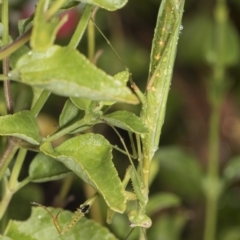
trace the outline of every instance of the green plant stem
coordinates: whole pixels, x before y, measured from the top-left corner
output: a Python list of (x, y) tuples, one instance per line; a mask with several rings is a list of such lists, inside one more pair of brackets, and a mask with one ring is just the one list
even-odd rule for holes
[[(12, 159), (18, 148), (18, 144), (16, 143), (14, 138), (10, 137), (9, 137), (7, 146), (3, 155), (0, 161), (0, 179), (3, 179), (4, 174), (9, 164)], [(7, 183), (3, 196), (3, 197), (0, 203), (0, 218), (1, 220), (3, 216), (12, 197), (12, 195), (15, 193), (10, 189), (9, 188)]]
[(85, 118), (81, 119), (80, 120), (75, 122), (71, 125), (67, 127), (60, 130), (47, 138), (46, 140), (51, 142), (52, 141), (53, 141), (65, 135), (78, 128), (83, 127), (88, 125), (88, 120), (87, 122)]
[(22, 46), (27, 43), (29, 39), (31, 34), (32, 28), (28, 30), (27, 30), (24, 34), (20, 36), (16, 39), (10, 44), (9, 44), (5, 47), (0, 50), (0, 60), (1, 60), (5, 58), (10, 55)]
[[(8, 4), (8, 0), (4, 0), (2, 3), (1, 14), (1, 19), (4, 29), (2, 40), (4, 46), (8, 44), (9, 36), (9, 25), (8, 27), (9, 21), (9, 17), (8, 12), (9, 14)], [(8, 114), (12, 114), (13, 112), (13, 106), (11, 92), (10, 85), (10, 81), (8, 78), (5, 82), (4, 80), (4, 93), (7, 111)], [(3, 59), (3, 73), (6, 77), (8, 75), (9, 71), (9, 58), (7, 57)]]
[(133, 133), (132, 132), (128, 132), (128, 134), (130, 141), (132, 150), (132, 154), (134, 157), (132, 158), (137, 158), (138, 154), (137, 156), (137, 152), (133, 137)]
[(204, 240), (214, 240), (215, 238), (216, 227), (217, 213), (217, 205), (219, 192), (218, 189), (219, 188), (218, 184), (219, 180), (218, 171), (219, 165), (218, 161), (219, 157), (219, 127), (220, 121), (219, 104), (212, 107), (212, 111), (210, 119), (209, 134), (209, 160), (206, 185), (207, 183), (206, 200), (206, 212), (205, 229)]
[(9, 164), (12, 159), (18, 148), (18, 146), (17, 141), (21, 141), (19, 140), (17, 140), (12, 137), (9, 137), (8, 139), (8, 143), (6, 148), (0, 160), (0, 180), (2, 179), (5, 172)]
[(11, 191), (15, 190), (17, 185), (18, 185), (18, 180), (19, 174), (23, 164), (24, 160), (26, 156), (27, 150), (22, 148), (21, 148), (18, 153), (16, 160), (14, 164), (13, 171), (12, 169), (11, 176), (9, 182), (9, 187)]
[(220, 127), (221, 105), (224, 94), (224, 84), (225, 72), (226, 68), (222, 61), (223, 57), (224, 41), (225, 28), (225, 24), (227, 20), (227, 11), (226, 4), (225, 0), (218, 0), (216, 5), (214, 17), (215, 17), (215, 22), (214, 49), (216, 60), (213, 65), (213, 74), (212, 81), (209, 94), (210, 98), (211, 112), (209, 127), (209, 150), (208, 167), (206, 179), (206, 210), (205, 223), (204, 240), (214, 240), (216, 237), (217, 210), (219, 195), (220, 197), (221, 189), (219, 175), (219, 141), (220, 135), (219, 131)]
[(0, 219), (2, 219), (12, 198), (13, 194), (20, 189), (30, 182), (30, 178), (26, 178), (21, 182), (17, 184), (16, 183), (15, 189), (11, 189), (6, 181), (4, 189), (3, 198), (1, 199), (0, 206)]
[[(20, 149), (18, 153), (18, 155), (12, 171), (11, 174), (10, 180), (6, 187), (3, 198), (0, 204), (0, 219), (2, 218), (4, 214), (7, 209), (9, 203), (14, 193), (18, 190), (19, 190), (19, 186), (18, 180), (19, 174), (27, 152), (28, 151), (24, 149)], [(20, 185), (23, 186), (23, 184)]]
[(31, 111), (34, 115), (36, 117), (44, 105), (50, 95), (50, 91), (46, 90), (43, 90), (39, 97), (32, 108)]
[(1, 220), (4, 215), (5, 211), (6, 211), (10, 201), (14, 193), (13, 191), (12, 191), (8, 188), (7, 187), (4, 193), (3, 197), (0, 203), (0, 218)]
[[(13, 104), (11, 90), (10, 85), (10, 81), (8, 78), (5, 82), (4, 80), (4, 93), (6, 105), (7, 112), (8, 114), (12, 114), (13, 112)], [(9, 58), (7, 57), (3, 59), (3, 74), (7, 76), (9, 72)]]
[(84, 10), (80, 20), (74, 33), (68, 45), (68, 46), (73, 48), (77, 48), (78, 45), (80, 41), (81, 40), (86, 28), (91, 17), (92, 12), (94, 8), (92, 5), (89, 5), (87, 4)]
[(1, 20), (4, 28), (4, 32), (2, 37), (3, 45), (9, 44), (8, 43), (9, 28), (8, 23), (9, 25), (9, 20), (8, 11), (9, 13), (8, 4), (8, 0), (4, 0), (2, 1), (1, 10)]
[(72, 185), (74, 178), (74, 176), (70, 176), (65, 178), (62, 180), (62, 185), (60, 191), (56, 197), (55, 197), (54, 201), (53, 206), (58, 207), (64, 207), (66, 204), (66, 198)]
[(95, 36), (94, 25), (92, 21), (91, 20), (88, 24), (87, 30), (88, 38), (88, 58), (92, 63), (94, 59), (95, 49)]
[(26, 185), (31, 181), (30, 177), (28, 177), (26, 178), (17, 184), (15, 192), (16, 191), (17, 191)]

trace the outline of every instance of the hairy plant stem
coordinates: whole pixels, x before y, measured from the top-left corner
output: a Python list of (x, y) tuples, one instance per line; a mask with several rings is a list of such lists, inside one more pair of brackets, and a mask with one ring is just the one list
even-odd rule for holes
[(216, 5), (214, 17), (215, 17), (215, 23), (214, 48), (216, 60), (213, 65), (213, 74), (211, 86), (209, 89), (209, 93), (211, 109), (211, 113), (209, 125), (209, 145), (208, 166), (206, 180), (205, 184), (206, 204), (205, 228), (204, 235), (204, 240), (212, 240), (216, 239), (216, 234), (217, 212), (218, 201), (221, 191), (220, 181), (219, 176), (219, 149), (220, 151), (219, 142), (220, 134), (219, 132), (220, 126), (221, 104), (224, 97), (224, 89), (225, 67), (224, 63), (222, 61), (223, 57), (224, 39), (225, 30), (227, 19), (227, 11), (226, 4), (225, 0), (218, 0)]

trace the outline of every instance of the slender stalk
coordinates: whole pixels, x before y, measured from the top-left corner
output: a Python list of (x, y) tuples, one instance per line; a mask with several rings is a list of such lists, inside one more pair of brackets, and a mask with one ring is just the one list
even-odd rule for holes
[(10, 55), (22, 46), (27, 43), (29, 39), (31, 34), (32, 28), (28, 29), (23, 35), (20, 36), (16, 39), (10, 44), (9, 44), (5, 47), (0, 50), (0, 60), (4, 59), (5, 58)]
[(8, 188), (7, 187), (4, 193), (3, 197), (0, 203), (0, 218), (1, 220), (4, 215), (5, 211), (6, 211), (10, 201), (14, 193), (14, 191), (12, 191)]
[(81, 40), (87, 26), (89, 21), (92, 14), (92, 12), (94, 8), (92, 5), (86, 5), (85, 9), (84, 10), (80, 20), (74, 33), (68, 45), (68, 46), (73, 48), (77, 48), (78, 45), (80, 41)]
[(74, 176), (70, 176), (65, 178), (62, 180), (62, 183), (60, 191), (56, 197), (55, 197), (54, 201), (53, 206), (58, 207), (64, 207), (66, 204), (66, 198), (72, 185), (74, 178)]
[(17, 191), (26, 185), (31, 181), (30, 177), (29, 176), (17, 184), (15, 191), (16, 192)]
[[(13, 104), (11, 90), (10, 85), (10, 81), (8, 78), (5, 82), (4, 80), (4, 93), (6, 105), (7, 111), (8, 114), (12, 114), (13, 112)], [(5, 57), (7, 58), (3, 59), (3, 74), (7, 76), (9, 72), (9, 57)]]
[[(21, 168), (27, 152), (27, 150), (21, 148), (16, 159), (13, 169), (11, 173), (10, 181), (9, 182), (6, 186), (3, 198), (0, 204), (0, 219), (2, 218), (4, 214), (7, 209), (8, 205), (11, 200), (13, 195), (16, 191), (20, 189), (19, 186), (18, 179)], [(21, 187), (25, 185), (21, 184)]]
[(137, 171), (133, 162), (133, 160), (132, 160), (126, 145), (124, 140), (117, 130), (116, 129), (116, 128), (108, 123), (108, 124), (114, 131), (118, 136), (122, 144), (124, 149), (127, 154), (129, 161), (131, 164), (134, 170), (136, 177), (138, 181), (139, 182), (140, 182), (137, 172)]
[(17, 156), (16, 160), (14, 164), (13, 171), (12, 169), (11, 176), (9, 182), (9, 189), (13, 191), (14, 189), (15, 191), (17, 184), (18, 186), (18, 180), (19, 174), (23, 164), (24, 160), (26, 156), (27, 150), (25, 149), (20, 149)]
[[(17, 142), (16, 142), (14, 138), (10, 137), (9, 137), (7, 146), (3, 155), (0, 160), (0, 179), (3, 179), (4, 174), (9, 164), (12, 159), (18, 148)], [(1, 220), (3, 216), (11, 199), (13, 194), (14, 194), (14, 190), (13, 192), (8, 186), (9, 186), (8, 183), (5, 187), (5, 190), (2, 198), (0, 204), (0, 218)]]
[(40, 111), (50, 95), (50, 92), (47, 90), (43, 90), (41, 94), (33, 106), (31, 110), (31, 111), (34, 115), (36, 117)]
[(113, 148), (119, 152), (120, 152), (125, 155), (128, 156), (129, 154), (131, 158), (135, 159), (136, 157), (131, 154), (127, 153), (125, 153), (127, 152), (123, 150), (116, 145), (114, 146), (115, 145), (111, 145), (112, 147)]
[[(9, 30), (9, 25), (8, 27), (9, 21), (9, 17), (8, 12), (9, 14), (8, 4), (8, 0), (4, 0), (2, 3), (1, 15), (2, 15), (1, 19), (4, 29), (3, 38), (2, 36), (3, 45), (7, 45), (8, 44)], [(10, 81), (8, 78), (5, 82), (4, 80), (4, 92), (6, 104), (7, 112), (9, 114), (13, 113), (13, 104), (10, 86)], [(7, 57), (3, 59), (3, 73), (6, 77), (8, 75), (9, 71), (9, 58)]]
[(88, 24), (87, 32), (88, 36), (88, 58), (92, 63), (94, 59), (95, 49), (95, 35), (94, 26), (92, 21), (91, 20)]
[(86, 119), (82, 119), (80, 120), (75, 122), (71, 125), (67, 127), (62, 129), (48, 137), (47, 140), (47, 141), (51, 141), (50, 142), (55, 140), (76, 129), (84, 126), (87, 126), (88, 121), (84, 120)]
[(129, 137), (131, 145), (132, 150), (132, 154), (134, 157), (132, 158), (137, 158), (138, 154), (137, 156), (137, 152), (135, 144), (133, 137), (133, 133), (132, 132), (128, 132)]
[(15, 142), (15, 139), (11, 137), (9, 137), (7, 146), (1, 158), (0, 159), (0, 180), (2, 179), (5, 172), (9, 164), (12, 159), (18, 148), (17, 139)]
[(106, 42), (112, 50), (113, 52), (119, 60), (123, 66), (126, 70), (127, 71), (129, 71), (128, 67), (126, 65), (115, 49), (111, 43), (104, 34), (94, 21), (93, 19), (92, 21), (93, 23), (96, 28), (105, 40)]
[(218, 173), (219, 165), (218, 161), (219, 157), (219, 136), (220, 114), (220, 105), (218, 104), (212, 107), (212, 111), (210, 119), (209, 130), (209, 162), (208, 166), (207, 179), (206, 184), (207, 182), (206, 201), (206, 214), (205, 227), (204, 240), (215, 240), (216, 227), (217, 213), (218, 191), (218, 184), (219, 178)]
[(226, 0), (218, 0), (216, 5), (214, 17), (215, 17), (215, 23), (214, 46), (213, 48), (215, 52), (216, 60), (213, 66), (213, 74), (211, 86), (209, 89), (210, 102), (211, 108), (211, 113), (209, 127), (209, 146), (208, 167), (206, 179), (206, 210), (205, 223), (204, 240), (212, 240), (216, 239), (216, 232), (218, 201), (220, 195), (219, 170), (219, 141), (220, 135), (219, 131), (220, 127), (221, 103), (224, 96), (223, 86), (224, 82), (226, 68), (222, 60), (224, 45), (224, 38), (225, 30), (227, 19), (227, 15)]
[(4, 29), (3, 35), (2, 37), (3, 45), (4, 45), (8, 44), (9, 28), (9, 20), (8, 11), (9, 13), (8, 4), (8, 0), (4, 0), (2, 1), (1, 10), (1, 19)]

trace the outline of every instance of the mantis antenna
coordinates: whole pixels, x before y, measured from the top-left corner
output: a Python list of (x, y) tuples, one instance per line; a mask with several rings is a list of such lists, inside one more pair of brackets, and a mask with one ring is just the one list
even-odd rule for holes
[(42, 208), (49, 214), (52, 219), (55, 226), (60, 236), (61, 235), (62, 235), (69, 231), (80, 219), (81, 217), (85, 216), (86, 212), (87, 214), (91, 206), (99, 196), (98, 192), (97, 194), (96, 192), (95, 194), (82, 204), (80, 206), (74, 213), (69, 223), (68, 223), (62, 228), (59, 223), (58, 219), (60, 212), (60, 211), (54, 216), (45, 206), (35, 202), (31, 202), (31, 204), (38, 206)]

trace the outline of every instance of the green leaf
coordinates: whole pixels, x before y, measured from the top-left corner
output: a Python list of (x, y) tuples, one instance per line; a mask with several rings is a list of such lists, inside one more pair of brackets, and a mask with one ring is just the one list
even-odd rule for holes
[(110, 144), (103, 136), (96, 134), (86, 134), (75, 137), (68, 140), (58, 147), (53, 149), (49, 142), (44, 143), (40, 148), (41, 151), (63, 163), (63, 164), (86, 182), (96, 189), (103, 197), (109, 207), (113, 210), (121, 213), (125, 211), (126, 205), (126, 199), (124, 189), (119, 178), (116, 170), (112, 162), (112, 148)]
[(71, 97), (71, 99), (72, 103), (80, 109), (86, 111), (89, 107), (91, 103), (91, 101), (87, 99), (79, 98)]
[(33, 13), (29, 18), (22, 19), (18, 21), (18, 27), (19, 35), (21, 35), (25, 32), (32, 27), (32, 23), (34, 15)]
[[(101, 226), (93, 221), (83, 217), (71, 228), (69, 232), (66, 233), (60, 237), (55, 227), (51, 218), (47, 212), (43, 208), (39, 207), (33, 207), (31, 217), (26, 221), (22, 222), (18, 221), (10, 220), (4, 235), (14, 240), (44, 240), (42, 239), (50, 240), (48, 239), (55, 240), (92, 240), (98, 239), (105, 240), (118, 240), (106, 228)], [(58, 220), (59, 220), (61, 227), (68, 223), (71, 219), (72, 213), (68, 211), (62, 211), (59, 216)], [(60, 209), (49, 208), (49, 211), (56, 215)]]
[(203, 196), (202, 185), (203, 176), (203, 172), (201, 167), (197, 159), (193, 156), (187, 152), (179, 148), (175, 147), (161, 147), (156, 153), (154, 157), (160, 162), (161, 170), (161, 174), (158, 175), (158, 180), (164, 187), (168, 189), (172, 192), (176, 193), (187, 201), (193, 200)]
[(25, 54), (30, 51), (29, 47), (28, 47), (25, 45), (23, 45), (23, 46), (17, 49), (14, 53), (10, 55), (10, 64), (11, 68), (15, 68), (16, 66), (17, 61)]
[(149, 216), (152, 215), (158, 211), (168, 208), (172, 207), (176, 207), (180, 205), (181, 201), (180, 201), (179, 197), (174, 194), (170, 193), (159, 193), (161, 194), (156, 194), (150, 198), (148, 203), (146, 211)]
[(122, 84), (122, 86), (125, 86), (129, 79), (129, 71), (124, 71), (120, 72), (114, 75), (114, 79), (119, 80)]
[(95, 66), (83, 55), (76, 50), (69, 47), (62, 47), (54, 45), (43, 53), (32, 51), (22, 57), (17, 63), (16, 69), (9, 73), (9, 77), (14, 80), (23, 82), (30, 85), (47, 89), (58, 95), (72, 97), (80, 97), (92, 100), (102, 100), (117, 101), (135, 104), (139, 102), (136, 96), (126, 86), (122, 86), (121, 82), (108, 75), (100, 69)]
[(38, 153), (32, 161), (29, 168), (29, 176), (31, 181), (34, 182), (42, 182), (51, 181), (63, 178), (72, 173), (72, 172), (61, 163), (57, 161), (51, 157), (41, 153)]
[(83, 116), (83, 115), (79, 110), (72, 102), (69, 98), (65, 103), (64, 107), (60, 115), (59, 120), (59, 126), (61, 127), (65, 126), (69, 123), (71, 122), (78, 117), (79, 117), (80, 120)]
[(223, 175), (225, 180), (226, 180), (228, 184), (230, 184), (240, 179), (240, 156), (237, 156), (228, 161), (228, 162), (226, 166), (223, 171)]
[(0, 135), (5, 136), (12, 136), (17, 137), (35, 145), (39, 145), (41, 138), (39, 134), (38, 126), (36, 118), (32, 115), (30, 111), (28, 111), (24, 110), (24, 111), (19, 112), (12, 115), (1, 116), (0, 119)]
[[(114, 75), (113, 78), (116, 80), (120, 81), (123, 87), (127, 85), (126, 84), (129, 79), (129, 72), (127, 71), (124, 71), (120, 72)], [(114, 101), (104, 101), (103, 104), (109, 106), (113, 105), (116, 102)]]
[(102, 119), (112, 125), (123, 129), (129, 131), (137, 133), (147, 133), (148, 129), (147, 128), (143, 122), (139, 117), (132, 113), (127, 111), (115, 111), (115, 112), (102, 116)]

